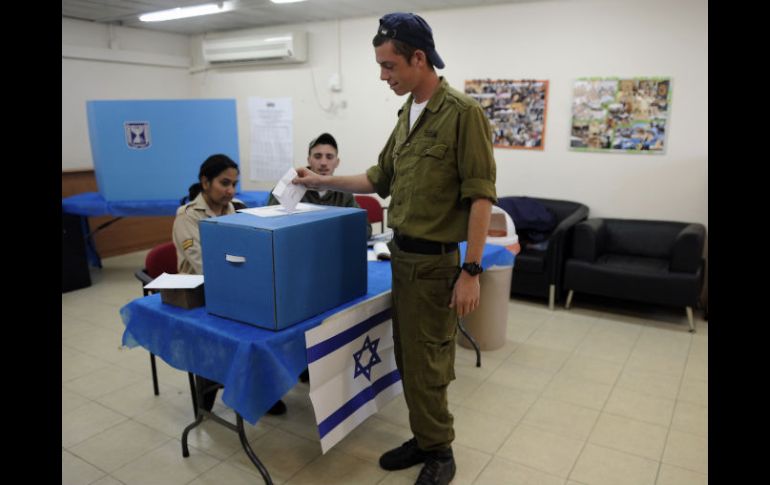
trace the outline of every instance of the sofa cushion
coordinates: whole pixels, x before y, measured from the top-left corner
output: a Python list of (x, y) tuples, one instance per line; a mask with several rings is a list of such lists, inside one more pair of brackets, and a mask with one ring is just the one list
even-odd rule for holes
[(522, 251), (516, 256), (514, 266), (515, 264), (515, 271), (519, 272), (542, 273), (545, 267), (545, 257), (546, 253), (545, 251), (541, 251), (529, 249), (522, 249)]
[(675, 273), (668, 270), (666, 261), (653, 258), (638, 258), (625, 256), (616, 258), (603, 256), (596, 262), (592, 263), (575, 259), (570, 259), (566, 261), (564, 286), (568, 289), (593, 294), (639, 301), (679, 306), (696, 306), (702, 281), (702, 270), (695, 273)]
[(665, 221), (610, 219), (603, 219), (606, 227), (607, 238), (605, 248), (607, 252), (622, 254), (629, 254), (669, 260), (673, 244), (678, 234), (687, 225), (683, 223)]
[(610, 269), (615, 268), (618, 270), (637, 273), (660, 274), (668, 273), (669, 265), (667, 260), (662, 259), (620, 254), (607, 253), (598, 257), (596, 264), (606, 266)]

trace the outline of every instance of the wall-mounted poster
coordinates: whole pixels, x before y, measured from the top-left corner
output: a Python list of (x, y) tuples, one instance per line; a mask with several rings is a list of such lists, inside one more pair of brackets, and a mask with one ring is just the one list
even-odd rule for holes
[(548, 81), (536, 80), (467, 80), (465, 84), (465, 92), (480, 103), (490, 121), (493, 132), (493, 146), (499, 148), (543, 150), (545, 141), (545, 124), (548, 88)]
[(574, 87), (574, 93), (570, 147), (574, 150), (581, 151), (639, 153), (664, 153), (671, 94), (671, 78), (637, 78), (629, 79), (607, 78), (585, 78), (576, 80)]

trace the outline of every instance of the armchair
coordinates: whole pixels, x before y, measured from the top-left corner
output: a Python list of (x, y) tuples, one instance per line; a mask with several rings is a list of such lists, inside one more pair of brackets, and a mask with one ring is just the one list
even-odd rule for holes
[[(520, 238), (521, 252), (517, 255), (512, 274), (511, 295), (522, 294), (548, 298), (549, 308), (553, 311), (555, 302), (562, 297), (562, 271), (567, 250), (571, 247), (571, 235), (574, 225), (587, 218), (589, 210), (587, 206), (578, 202), (540, 198), (518, 197), (500, 197), (497, 205), (506, 211), (512, 218)], [(554, 216), (550, 223), (552, 229), (546, 232), (544, 241), (539, 245), (526, 244), (526, 231), (530, 226), (523, 218), (521, 207), (534, 202), (543, 205), (546, 211)], [(540, 220), (534, 220), (531, 227), (544, 228), (546, 221), (539, 217)]]
[(574, 293), (579, 292), (656, 304), (685, 307), (691, 332), (695, 331), (691, 307), (697, 307), (703, 282), (705, 228), (702, 224), (664, 221), (598, 218), (586, 220), (575, 227), (572, 256), (565, 263), (564, 285), (569, 291), (565, 308), (570, 307)]

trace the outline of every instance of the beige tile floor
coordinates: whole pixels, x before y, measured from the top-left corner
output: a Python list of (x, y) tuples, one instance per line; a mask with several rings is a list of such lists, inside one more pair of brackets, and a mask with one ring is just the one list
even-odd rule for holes
[[(691, 485), (708, 483), (708, 324), (698, 318), (696, 335), (688, 333), (684, 311), (587, 304), (577, 294), (572, 309), (549, 311), (543, 301), (510, 300), (506, 343), (501, 349), (482, 353), (482, 367), (476, 369), (474, 352), (459, 346), (456, 367), (457, 380), (450, 385), (449, 399), (456, 426), (455, 456), (459, 467), (453, 484), (656, 485)], [(117, 309), (142, 293), (132, 271), (142, 266), (146, 250), (103, 260), (103, 269), (92, 271), (93, 286), (62, 295), (62, 485), (156, 484), (227, 485), (263, 483), (232, 432), (208, 421), (190, 433), (190, 458), (182, 458), (180, 438), (183, 428), (193, 420), (186, 374), (159, 361), (160, 396), (153, 396), (148, 353), (141, 348), (121, 348), (122, 325)], [(290, 411), (284, 417), (266, 416), (247, 430), (248, 439), (277, 484), (413, 484), (420, 467), (388, 473), (377, 466), (378, 455), (411, 437), (404, 400), (398, 397), (322, 456), (306, 384), (299, 383), (285, 398)], [(220, 400), (215, 409), (231, 419), (235, 416)]]

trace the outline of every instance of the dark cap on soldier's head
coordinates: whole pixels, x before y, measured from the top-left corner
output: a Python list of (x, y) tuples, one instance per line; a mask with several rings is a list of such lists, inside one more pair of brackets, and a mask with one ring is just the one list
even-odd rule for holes
[(397, 12), (386, 15), (379, 19), (380, 24), (378, 30), (380, 35), (401, 41), (411, 46), (424, 51), (433, 66), (440, 69), (445, 67), (444, 62), (436, 51), (431, 28), (423, 18), (413, 13), (407, 13)]
[(336, 150), (338, 151), (337, 143), (333, 136), (327, 133), (323, 133), (311, 141), (309, 145), (308, 152), (310, 155), (310, 152), (315, 146), (323, 144), (332, 146)]

